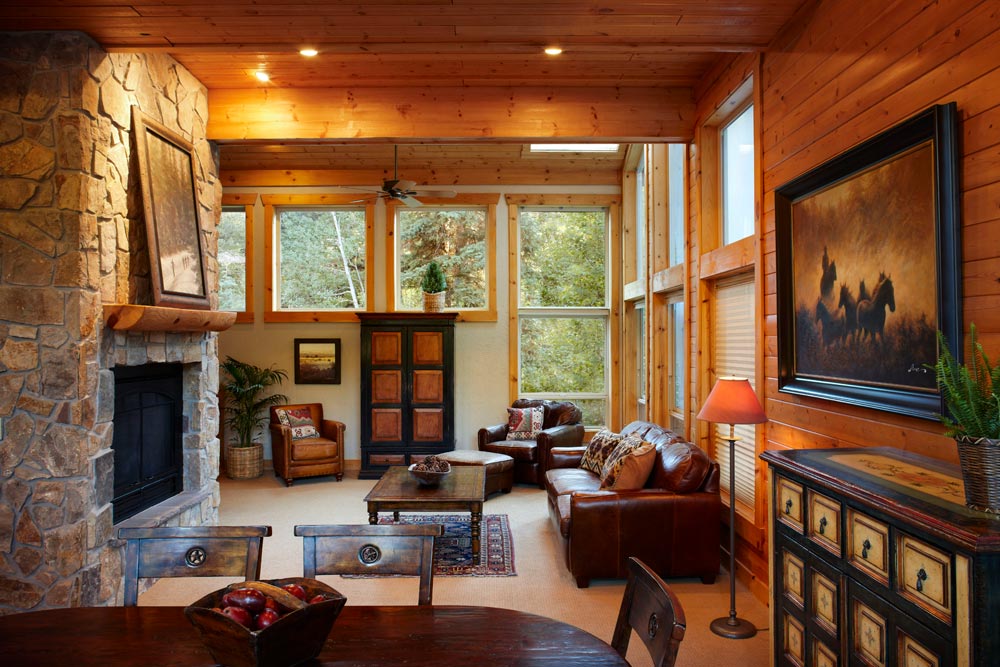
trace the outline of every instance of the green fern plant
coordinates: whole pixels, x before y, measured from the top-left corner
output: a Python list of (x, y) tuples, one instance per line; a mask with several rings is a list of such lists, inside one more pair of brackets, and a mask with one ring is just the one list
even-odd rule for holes
[(964, 436), (975, 439), (982, 438), (1000, 439), (1000, 366), (993, 367), (977, 337), (975, 325), (970, 324), (970, 352), (968, 364), (961, 364), (949, 349), (944, 335), (938, 331), (938, 337), (940, 352), (934, 368), (938, 387), (941, 392), (948, 415), (941, 415), (941, 421), (948, 428), (947, 435), (955, 437)]
[(287, 402), (287, 396), (280, 394), (263, 395), (268, 388), (281, 383), (287, 376), (286, 371), (271, 367), (263, 368), (228, 357), (219, 365), (229, 378), (222, 383), (226, 400), (225, 411), (227, 415), (226, 424), (232, 428), (238, 438), (233, 447), (251, 447), (257, 434), (269, 417), (264, 410), (269, 407)]
[(422, 277), (421, 288), (423, 292), (432, 294), (445, 291), (447, 287), (447, 281), (444, 273), (439, 264), (435, 261), (431, 261), (427, 267)]

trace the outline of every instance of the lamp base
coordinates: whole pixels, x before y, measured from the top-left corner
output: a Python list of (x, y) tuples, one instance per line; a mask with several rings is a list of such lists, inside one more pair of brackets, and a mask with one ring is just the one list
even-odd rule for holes
[(756, 627), (749, 621), (735, 617), (723, 617), (713, 620), (710, 626), (711, 631), (720, 636), (731, 639), (743, 639), (750, 638), (756, 635), (757, 631)]

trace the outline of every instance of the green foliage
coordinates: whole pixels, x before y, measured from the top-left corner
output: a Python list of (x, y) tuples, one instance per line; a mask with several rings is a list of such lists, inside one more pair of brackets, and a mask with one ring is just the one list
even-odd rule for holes
[(242, 207), (237, 210), (222, 210), (218, 231), (219, 293), (219, 309), (230, 311), (245, 311), (246, 265), (246, 254), (245, 213)]
[(523, 211), (520, 216), (520, 306), (525, 307), (606, 307), (606, 266), (607, 262), (606, 239), (606, 210)]
[(280, 276), (279, 307), (285, 309), (326, 310), (335, 309), (364, 309), (366, 302), (366, 225), (364, 209), (322, 208), (306, 209), (282, 209), (279, 214), (280, 234)]
[(436, 261), (443, 271), (449, 287), (446, 298), (446, 308), (486, 308), (486, 232), (487, 222), (486, 209), (482, 207), (459, 208), (426, 206), (418, 209), (397, 210), (397, 234), (399, 241), (400, 302), (403, 308), (414, 309), (422, 306), (421, 285), (424, 271), (430, 261)]
[(967, 436), (975, 439), (984, 437), (995, 439), (1000, 438), (1000, 366), (993, 367), (982, 346), (977, 340), (975, 324), (970, 324), (970, 353), (968, 364), (959, 363), (948, 348), (946, 338), (938, 331), (940, 351), (937, 361), (933, 367), (938, 385), (950, 416), (942, 415), (940, 420), (948, 429), (947, 434), (951, 436)]
[(287, 396), (280, 394), (262, 395), (269, 387), (279, 384), (288, 377), (285, 371), (271, 367), (263, 368), (228, 357), (219, 367), (229, 377), (222, 385), (226, 395), (225, 412), (229, 415), (225, 422), (237, 434), (237, 447), (248, 447), (253, 445), (255, 436), (268, 419), (265, 409), (271, 406), (287, 402)]
[(431, 261), (424, 272), (421, 284), (421, 288), (423, 292), (431, 294), (445, 291), (447, 288), (447, 283), (446, 278), (440, 266), (437, 261)]

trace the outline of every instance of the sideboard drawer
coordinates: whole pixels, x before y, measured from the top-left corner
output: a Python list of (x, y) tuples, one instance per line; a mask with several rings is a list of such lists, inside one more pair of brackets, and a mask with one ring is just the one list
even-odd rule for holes
[(802, 486), (779, 476), (777, 480), (778, 516), (779, 520), (795, 529), (800, 534), (803, 530), (803, 491)]
[(805, 593), (805, 569), (803, 561), (799, 558), (787, 551), (783, 551), (782, 566), (782, 589), (786, 597), (800, 609), (804, 609)]
[(877, 667), (884, 667), (888, 662), (887, 652), (888, 632), (888, 621), (885, 615), (874, 609), (855, 597), (851, 602), (850, 618), (851, 628), (851, 652), (865, 663)]
[(808, 534), (810, 538), (839, 558), (842, 550), (840, 531), (841, 507), (840, 503), (823, 495), (810, 490), (808, 494), (808, 521), (809, 525)]
[(372, 453), (369, 457), (369, 461), (371, 465), (380, 466), (405, 465), (406, 461), (405, 454), (400, 453), (386, 454), (378, 454)]
[(804, 624), (786, 611), (783, 614), (783, 622), (782, 626), (783, 638), (783, 644), (785, 655), (785, 659), (792, 664), (801, 665), (806, 665), (805, 630)]
[(813, 639), (812, 646), (812, 659), (811, 664), (817, 667), (838, 667), (838, 663), (837, 654), (822, 642), (817, 639)]
[(871, 576), (878, 581), (887, 586), (889, 579), (889, 554), (889, 531), (888, 526), (859, 512), (850, 509), (848, 513), (848, 526), (847, 531), (849, 543), (849, 551), (848, 558), (851, 563)]
[(811, 574), (811, 616), (814, 621), (834, 637), (838, 637), (840, 591), (838, 582), (817, 571), (813, 570)]
[(949, 555), (921, 541), (903, 533), (897, 535), (897, 577), (896, 588), (902, 596), (925, 609), (936, 617), (947, 622), (951, 622), (952, 612), (951, 577), (951, 559)]
[(901, 632), (899, 643), (899, 658), (898, 663), (904, 667), (939, 667), (942, 663), (941, 657), (929, 649), (923, 646), (917, 641), (904, 632)]

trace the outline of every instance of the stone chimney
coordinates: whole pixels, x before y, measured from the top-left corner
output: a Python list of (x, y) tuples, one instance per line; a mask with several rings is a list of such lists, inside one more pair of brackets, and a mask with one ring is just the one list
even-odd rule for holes
[(50, 607), (121, 604), (122, 547), (115, 537), (111, 506), (114, 460), (111, 448), (115, 366), (174, 361), (184, 364), (184, 493), (129, 520), (131, 525), (191, 525), (217, 522), (219, 446), (217, 333), (116, 332), (104, 326), (103, 305), (115, 303), (150, 304), (149, 267), (131, 121), (132, 105), (193, 143), (203, 246), (213, 308), (217, 303), (216, 227), (221, 200), (217, 153), (206, 139), (207, 101), (205, 88), (171, 57), (158, 54), (108, 54), (81, 33), (0, 33), (0, 261), (0, 418), (3, 422), (0, 461), (0, 615)]

